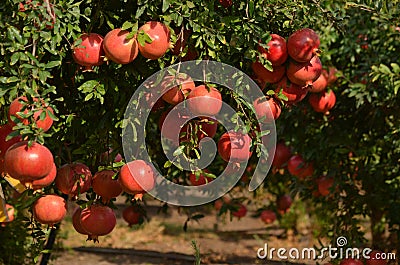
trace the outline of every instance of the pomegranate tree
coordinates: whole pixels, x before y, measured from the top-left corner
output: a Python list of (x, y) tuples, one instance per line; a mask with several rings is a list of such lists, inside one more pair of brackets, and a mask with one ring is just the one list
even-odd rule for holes
[(76, 40), (74, 45), (73, 54), (73, 58), (77, 64), (84, 66), (90, 67), (94, 66), (98, 66), (104, 63), (104, 51), (102, 45), (103, 41), (103, 37), (99, 34), (95, 33), (85, 33)]
[(320, 44), (320, 40), (318, 34), (313, 30), (308, 28), (304, 28), (295, 32), (289, 36), (287, 44), (288, 53), (291, 58), (298, 62), (306, 62), (310, 60), (314, 56), (318, 53), (318, 49)]
[(87, 232), (88, 236), (88, 240), (92, 240), (95, 242), (99, 242), (98, 237), (106, 235), (112, 232), (112, 231), (116, 225), (116, 217), (114, 211), (110, 207), (97, 204), (94, 204), (82, 210), (80, 216), (81, 226), (82, 230)]
[(65, 216), (67, 212), (67, 207), (65, 199), (57, 195), (49, 194), (50, 195), (45, 195), (36, 200), (32, 207), (33, 217), (34, 215), (35, 220), (43, 224), (51, 225), (51, 228), (55, 224), (60, 222)]
[(139, 45), (139, 50), (143, 57), (148, 59), (155, 60), (161, 58), (166, 52), (170, 47), (170, 31), (168, 27), (160, 22), (154, 21), (150, 21), (142, 25), (139, 29), (139, 35), (142, 32), (146, 33), (151, 39), (151, 43), (146, 42), (144, 45)]
[(138, 49), (138, 45), (137, 41), (135, 37), (128, 39), (129, 31), (118, 28), (107, 33), (103, 41), (103, 47), (106, 57), (110, 60), (116, 63), (121, 64), (127, 64), (132, 62), (137, 56), (139, 51)]

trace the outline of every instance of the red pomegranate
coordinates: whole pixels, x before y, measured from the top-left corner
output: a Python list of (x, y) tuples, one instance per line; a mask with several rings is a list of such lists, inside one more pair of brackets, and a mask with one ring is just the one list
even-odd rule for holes
[(121, 64), (127, 64), (132, 62), (137, 56), (139, 51), (138, 48), (138, 44), (136, 38), (127, 39), (128, 34), (129, 36), (129, 31), (118, 28), (107, 33), (103, 41), (103, 47), (106, 57), (116, 63)]
[(283, 142), (278, 142), (276, 145), (276, 147), (274, 157), (271, 165), (277, 168), (282, 168), (282, 166), (286, 163), (287, 163), (291, 156), (291, 151), (289, 147)]
[(317, 112), (328, 114), (329, 110), (333, 108), (336, 103), (336, 97), (332, 89), (327, 91), (322, 91), (321, 93), (315, 94), (311, 94), (309, 98), (309, 102), (313, 109)]
[(76, 207), (73, 213), (72, 218), (72, 223), (75, 230), (76, 231), (81, 234), (85, 235), (89, 235), (87, 231), (82, 227), (81, 220), (81, 216), (82, 208), (78, 207)]
[(81, 222), (81, 228), (88, 233), (88, 240), (93, 240), (94, 242), (98, 242), (98, 236), (103, 236), (108, 234), (112, 232), (112, 231), (116, 225), (116, 217), (114, 211), (110, 208), (106, 206), (94, 204), (87, 208), (83, 209), (80, 216)]
[[(176, 144), (179, 142), (175, 142), (175, 138), (178, 139), (179, 133), (182, 129), (185, 126), (181, 126), (188, 120), (188, 114), (185, 110), (179, 111), (175, 111), (171, 112), (171, 109), (169, 109), (163, 112), (162, 112), (159, 119), (158, 126), (163, 136), (172, 141)], [(169, 116), (168, 122), (164, 122), (168, 114), (172, 116)]]
[(270, 61), (273, 66), (276, 66), (284, 64), (288, 56), (286, 41), (284, 38), (276, 34), (271, 34), (271, 40), (267, 43), (268, 49), (269, 50), (267, 50), (260, 46), (258, 47), (258, 51), (267, 59)]
[(334, 67), (332, 67), (332, 66), (328, 68), (328, 85), (330, 85), (336, 82), (337, 78), (338, 78), (337, 75), (338, 70)]
[[(56, 177), (57, 171), (56, 164), (55, 166), (54, 162), (51, 170), (49, 174), (42, 178), (34, 180), (30, 183), (33, 190), (38, 190), (48, 186), (52, 184), (54, 181)], [(25, 187), (26, 186), (28, 185), (24, 183)]]
[(314, 168), (312, 164), (313, 163), (307, 163), (303, 158), (301, 155), (293, 155), (289, 160), (287, 165), (289, 173), (294, 176), (299, 178), (300, 179), (304, 179), (309, 176), (311, 176), (314, 172)]
[(277, 217), (274, 211), (270, 210), (263, 210), (260, 215), (260, 219), (266, 224), (270, 224), (274, 222), (277, 218)]
[(316, 93), (318, 93), (324, 91), (328, 85), (328, 72), (324, 69), (323, 69), (320, 76), (311, 84), (313, 85), (309, 87), (309, 92)]
[(308, 92), (308, 90), (303, 88), (300, 86), (290, 82), (289, 83), (286, 77), (284, 77), (283, 79), (276, 84), (276, 87), (275, 92), (278, 93), (281, 91), (281, 93), (287, 97), (287, 99), (286, 103), (289, 104), (295, 104), (295, 103), (299, 102), (305, 98)]
[(144, 219), (144, 215), (142, 210), (139, 206), (135, 205), (132, 205), (125, 208), (122, 213), (123, 219), (128, 223), (129, 227), (132, 227), (134, 225), (143, 223)]
[(339, 265), (363, 265), (363, 262), (361, 260), (349, 258), (347, 259), (343, 259), (340, 263)]
[(373, 250), (369, 255), (369, 260), (367, 257), (365, 261), (366, 263), (366, 265), (386, 265), (387, 263), (386, 256), (382, 251), (378, 250)]
[(286, 70), (285, 66), (282, 65), (274, 66), (272, 72), (267, 69), (259, 62), (253, 62), (251, 66), (253, 71), (257, 77), (257, 79), (261, 80), (262, 82), (271, 83), (276, 83), (280, 81), (283, 77), (285, 74)]
[(330, 194), (330, 188), (332, 187), (334, 183), (334, 179), (333, 178), (325, 177), (327, 176), (322, 176), (316, 180), (318, 187), (318, 191), (320, 195), (325, 196), (326, 196)]
[(244, 134), (240, 132), (229, 131), (223, 134), (220, 138), (218, 142), (218, 152), (222, 159), (228, 162), (231, 160), (231, 162), (241, 162), (248, 161), (252, 154), (250, 150), (251, 142), (252, 140), (248, 134)]
[(311, 87), (314, 81), (316, 81), (322, 72), (322, 64), (318, 56), (315, 56), (310, 59), (312, 60), (302, 63), (291, 60), (289, 63), (286, 74), (289, 80), (293, 83), (303, 87)]
[(181, 73), (176, 76), (170, 75), (166, 76), (161, 83), (161, 90), (163, 94), (162, 99), (170, 104), (175, 105), (183, 101), (188, 94), (195, 88), (195, 84), (191, 78), (186, 74)]
[(13, 127), (12, 124), (8, 123), (7, 124), (0, 126), (0, 158), (4, 158), (5, 154), (9, 147), (10, 147), (14, 144), (21, 141), (21, 136), (17, 136), (10, 139), (11, 140), (6, 140), (8, 135), (12, 132), (13, 132), (12, 127)]
[(272, 97), (270, 98), (263, 97), (256, 99), (253, 103), (253, 105), (255, 109), (255, 113), (257, 117), (261, 123), (270, 123), (275, 120), (278, 119), (281, 113), (281, 106), (277, 100)]
[(81, 163), (73, 163), (64, 165), (57, 170), (57, 175), (55, 181), (56, 186), (58, 190), (64, 194), (70, 195), (70, 196), (74, 197), (87, 191), (88, 191), (91, 186), (92, 179), (92, 175), (90, 169), (85, 165)]
[[(11, 117), (15, 117), (19, 119), (23, 124), (28, 125), (30, 121), (29, 119), (24, 119), (16, 113), (23, 111), (21, 110), (26, 106), (22, 104), (21, 101), (25, 101), (28, 105), (23, 112), (26, 114), (30, 111), (27, 110), (30, 109), (33, 113), (33, 119), (34, 117), (36, 127), (42, 129), (46, 132), (50, 129), (53, 123), (53, 119), (51, 118), (49, 112), (54, 113), (53, 109), (49, 106), (46, 107), (44, 101), (42, 104), (43, 108), (37, 109), (33, 106), (29, 105), (27, 97), (23, 96), (17, 98), (11, 102), (8, 114), (8, 118), (10, 125), (15, 126), (15, 124)], [(45, 114), (44, 119), (41, 119), (41, 115), (44, 110)], [(35, 98), (33, 99), (36, 103), (39, 100)]]
[(103, 40), (103, 36), (95, 33), (85, 33), (75, 41), (73, 52), (73, 58), (76, 63), (81, 65), (90, 67), (93, 66), (98, 66), (104, 63), (104, 56), (105, 54), (102, 46)]
[(286, 194), (279, 197), (277, 201), (277, 206), (278, 210), (282, 212), (282, 213), (286, 213), (290, 208), (292, 204), (292, 200), (291, 196)]
[(188, 107), (191, 112), (196, 115), (203, 116), (214, 116), (218, 114), (222, 107), (222, 97), (220, 92), (216, 88), (204, 85), (201, 85), (194, 88), (189, 94), (187, 98), (188, 100)]
[(306, 62), (310, 60), (314, 56), (318, 53), (318, 49), (320, 44), (320, 40), (318, 34), (313, 30), (308, 28), (304, 28), (297, 31), (290, 35), (288, 39), (287, 46), (289, 56), (293, 59), (298, 62)]
[[(214, 180), (214, 178), (206, 176), (207, 175), (200, 173), (197, 177), (196, 175), (193, 171), (191, 174), (190, 172), (189, 179), (190, 181), (193, 186), (197, 186), (204, 185), (208, 183), (209, 183)], [(209, 171), (205, 169), (204, 172), (209, 173)]]
[(239, 219), (243, 217), (247, 214), (247, 210), (246, 206), (240, 203), (237, 203), (232, 205), (232, 206), (237, 209), (232, 210), (232, 215), (239, 218)]
[(120, 171), (120, 175), (119, 180), (123, 190), (129, 194), (133, 194), (135, 199), (141, 200), (144, 193), (154, 188), (155, 182), (155, 173), (151, 165), (145, 161), (141, 160), (135, 160), (130, 162), (129, 162), (123, 166)]
[(50, 195), (45, 195), (36, 200), (32, 207), (33, 215), (36, 221), (41, 222), (39, 223), (46, 224), (52, 226), (57, 223), (61, 222), (61, 221), (65, 216), (67, 212), (67, 207), (65, 199), (57, 195), (49, 194)]
[(103, 171), (96, 172), (93, 177), (92, 182), (92, 187), (95, 193), (100, 196), (102, 197), (103, 203), (108, 203), (112, 198), (116, 198), (118, 196), (122, 193), (122, 188), (118, 180), (113, 178), (116, 174), (117, 173), (112, 170), (101, 170)]
[(150, 44), (146, 42), (143, 46), (139, 44), (139, 49), (142, 56), (148, 59), (155, 60), (162, 57), (170, 47), (170, 31), (167, 26), (160, 22), (154, 21), (150, 21), (142, 25), (139, 29), (139, 35), (141, 31), (142, 31), (150, 37), (152, 41)]
[(33, 142), (29, 147), (28, 141), (23, 141), (15, 144), (10, 147), (7, 151), (5, 155), (4, 161), (5, 165), (5, 171), (12, 177), (21, 181), (27, 182), (31, 182), (34, 180), (42, 178), (48, 175), (52, 169), (54, 162), (53, 156), (48, 148), (35, 142)]

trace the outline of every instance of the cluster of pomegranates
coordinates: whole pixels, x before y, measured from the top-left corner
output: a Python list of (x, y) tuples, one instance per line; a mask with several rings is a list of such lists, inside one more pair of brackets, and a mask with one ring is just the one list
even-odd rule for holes
[[(290, 105), (299, 102), (305, 98), (308, 92), (312, 93), (309, 98), (309, 103), (316, 112), (328, 113), (329, 110), (333, 108), (336, 102), (336, 98), (333, 90), (326, 90), (328, 86), (336, 81), (335, 73), (335, 69), (331, 67), (329, 71), (324, 69), (318, 55), (319, 51), (320, 40), (318, 34), (308, 27), (297, 31), (290, 35), (287, 41), (282, 37), (276, 34), (271, 34), (271, 39), (266, 45), (268, 49), (263, 48), (264, 45), (259, 45), (258, 50), (264, 58), (268, 60), (272, 66), (272, 71), (268, 70), (260, 61), (253, 62), (251, 66), (255, 75), (255, 79), (263, 90), (268, 86), (274, 90), (276, 94), (281, 93), (287, 98), (286, 104)], [(273, 117), (266, 117), (267, 121), (272, 118), (277, 119), (281, 112), (281, 102), (276, 96), (268, 96), (267, 99), (263, 98), (258, 100), (254, 103), (258, 118), (263, 117), (267, 105), (272, 109)]]
[[(127, 30), (123, 30), (122, 28), (116, 28), (107, 33), (104, 38), (100, 34), (94, 33), (85, 33), (78, 39), (75, 42), (73, 50), (73, 57), (76, 63), (89, 68), (104, 64), (105, 58), (119, 64), (128, 64), (135, 60), (139, 53), (140, 52), (143, 57), (153, 60), (160, 58), (165, 54), (170, 47), (170, 32), (168, 27), (161, 22), (149, 21), (140, 27), (137, 34), (131, 37), (131, 33)], [(151, 40), (151, 42), (139, 43), (137, 38), (138, 34), (146, 34)]]

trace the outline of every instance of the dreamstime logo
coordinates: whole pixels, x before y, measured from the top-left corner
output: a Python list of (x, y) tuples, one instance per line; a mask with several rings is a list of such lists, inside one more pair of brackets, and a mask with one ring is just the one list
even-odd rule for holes
[[(172, 82), (161, 89), (164, 78), (181, 74), (187, 74), (192, 80), (225, 87), (230, 89), (234, 95), (239, 97), (239, 101), (251, 109), (254, 101), (264, 95), (256, 83), (244, 73), (233, 67), (222, 63), (211, 61), (188, 61), (168, 67), (154, 74), (141, 84), (132, 97), (125, 112), (122, 139), (124, 154), (127, 161), (141, 159), (152, 163), (151, 159), (146, 147), (146, 124), (152, 108), (165, 92), (174, 87), (177, 84)], [(156, 186), (147, 192), (154, 197), (170, 204), (182, 206), (193, 206), (208, 203), (222, 196), (234, 187), (246, 169), (246, 162), (239, 165), (234, 161), (229, 161), (224, 171), (214, 180), (203, 186), (189, 186), (179, 185), (165, 178), (157, 169), (158, 165), (153, 163), (153, 167), (156, 172)], [(200, 116), (192, 113), (188, 110), (187, 103), (192, 99), (187, 99), (173, 107), (166, 116), (161, 130), (167, 131), (169, 135), (174, 135), (174, 140), (167, 140), (163, 133), (161, 141), (164, 153), (170, 162), (184, 170), (191, 171), (205, 168), (211, 164), (217, 153), (216, 143), (208, 137), (201, 140), (199, 149), (200, 157), (196, 159), (186, 157), (178, 150), (179, 146), (173, 143), (179, 142), (180, 129), (190, 120)], [(267, 122), (259, 121), (260, 130), (267, 135), (262, 138), (263, 148), (249, 185), (249, 190), (253, 191), (262, 183), (270, 169), (273, 156), (267, 154), (274, 154), (276, 143), (276, 131), (274, 119)], [(214, 119), (228, 131), (245, 128), (244, 122), (231, 106), (223, 101), (221, 110), (214, 116), (205, 118)], [(135, 179), (142, 187), (140, 180)], [(212, 108), (211, 104), (205, 108)], [(183, 113), (186, 115), (177, 115)]]
[(395, 253), (377, 253), (374, 255), (372, 255), (373, 250), (369, 248), (365, 248), (363, 249), (346, 247), (347, 243), (347, 238), (343, 236), (339, 236), (336, 240), (336, 246), (329, 245), (329, 246), (318, 249), (312, 247), (310, 248), (279, 248), (269, 247), (267, 242), (264, 245), (264, 247), (258, 249), (257, 254), (258, 259), (271, 259), (277, 258), (281, 260), (313, 260), (336, 259), (346, 259), (350, 258), (355, 259), (363, 259), (370, 260), (368, 259), (383, 260), (395, 260), (396, 258)]

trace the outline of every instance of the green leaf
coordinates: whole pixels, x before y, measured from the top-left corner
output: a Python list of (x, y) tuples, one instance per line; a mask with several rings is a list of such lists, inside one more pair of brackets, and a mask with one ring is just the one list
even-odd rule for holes
[(15, 53), (11, 56), (10, 61), (10, 66), (15, 65), (18, 61), (20, 58), (20, 53), (18, 52), (16, 53)]
[(170, 5), (170, 4), (169, 0), (163, 0), (162, 7), (162, 13), (165, 13), (168, 9)]
[(94, 88), (99, 84), (99, 81), (95, 80), (89, 80), (84, 83), (79, 87), (78, 88), (79, 91), (83, 91), (85, 93), (93, 92)]
[(7, 83), (11, 83), (16, 82), (20, 80), (18, 77), (14, 76), (7, 78), (6, 84)]
[(123, 30), (127, 30), (133, 27), (134, 25), (134, 24), (128, 21), (125, 21), (122, 26), (121, 29)]
[(191, 9), (195, 8), (195, 4), (193, 2), (189, 1), (187, 1), (186, 4), (189, 9)]
[(48, 62), (45, 66), (45, 68), (53, 68), (61, 65), (61, 61), (52, 61)]

